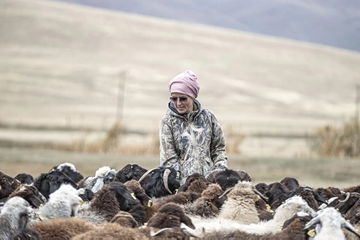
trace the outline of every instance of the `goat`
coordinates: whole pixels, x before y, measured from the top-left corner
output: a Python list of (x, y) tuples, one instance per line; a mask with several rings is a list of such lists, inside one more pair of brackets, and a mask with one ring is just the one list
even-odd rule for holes
[(5, 202), (7, 197), (21, 184), (17, 179), (13, 178), (12, 177), (5, 174), (0, 171), (0, 200), (3, 199), (4, 199), (3, 201)]
[(62, 172), (65, 174), (76, 183), (77, 183), (84, 178), (82, 174), (78, 171), (74, 165), (70, 163), (64, 163), (57, 166), (55, 166), (49, 171), (57, 171)]
[(38, 208), (41, 204), (43, 204), (47, 201), (45, 197), (40, 193), (36, 187), (32, 185), (22, 184), (12, 193), (9, 195), (8, 199), (9, 199), (16, 196), (21, 197), (30, 203), (32, 207)]
[(49, 199), (50, 194), (51, 194), (60, 188), (61, 185), (65, 183), (65, 184), (69, 184), (76, 189), (78, 189), (78, 187), (76, 183), (64, 173), (57, 171), (50, 171), (52, 172), (45, 173), (41, 173), (35, 180), (33, 184), (41, 193), (46, 199)]
[(342, 217), (340, 213), (333, 208), (329, 207), (324, 209), (317, 212), (317, 216), (312, 219), (307, 225), (304, 229), (305, 230), (309, 229), (317, 224), (321, 224), (320, 229), (316, 228), (316, 234), (313, 240), (321, 239), (325, 239), (329, 240), (334, 239), (338, 240), (342, 239), (346, 239), (343, 230), (340, 228), (344, 227), (353, 233), (357, 236), (360, 237), (355, 228)]
[(19, 173), (21, 174), (17, 174), (14, 178), (18, 180), (18, 182), (19, 180), (21, 184), (27, 184), (29, 185), (33, 183), (34, 181), (34, 179), (32, 175), (24, 173)]
[(24, 199), (20, 197), (14, 197), (7, 200), (1, 210), (0, 217), (0, 239), (8, 239), (19, 230), (26, 227), (28, 221), (28, 217), (33, 211), (28, 202)]
[(148, 170), (142, 167), (137, 164), (127, 164), (127, 165), (117, 172), (115, 176), (114, 181), (119, 181), (123, 183), (124, 183), (131, 180), (139, 180), (147, 171)]

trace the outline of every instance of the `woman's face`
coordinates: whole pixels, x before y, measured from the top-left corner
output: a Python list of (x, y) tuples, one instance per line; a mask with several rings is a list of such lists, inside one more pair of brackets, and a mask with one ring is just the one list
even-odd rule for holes
[(190, 97), (186, 95), (179, 93), (172, 93), (170, 99), (173, 103), (177, 111), (181, 114), (189, 113), (189, 112), (193, 111), (193, 99)]

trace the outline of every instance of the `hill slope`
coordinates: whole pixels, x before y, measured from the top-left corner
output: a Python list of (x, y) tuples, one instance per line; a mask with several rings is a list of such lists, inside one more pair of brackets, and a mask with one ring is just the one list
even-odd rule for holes
[(339, 48), (343, 48), (360, 52), (360, 2), (352, 0), (329, 0), (325, 1), (321, 0), (274, 0), (270, 1), (266, 0), (200, 0), (194, 1), (172, 0), (155, 0), (149, 1), (135, 0), (131, 1), (121, 0), (104, 0), (100, 1), (96, 0), (55, 0), (58, 1), (67, 2), (124, 12), (140, 14), (192, 23), (202, 24), (279, 37), (300, 41), (332, 46)]
[[(120, 114), (123, 122), (130, 129), (155, 133), (161, 118), (166, 110), (169, 95), (167, 85), (170, 79), (186, 69), (191, 69), (198, 75), (201, 86), (199, 99), (203, 106), (211, 109), (226, 128), (230, 126), (241, 129), (244, 133), (263, 132), (290, 133), (303, 133), (326, 123), (337, 123), (354, 114), (355, 86), (360, 80), (360, 54), (307, 44), (264, 37), (233, 31), (181, 23), (48, 1), (4, 0), (0, 2), (0, 102), (1, 122), (3, 126), (0, 136), (20, 140), (17, 130), (17, 124), (39, 128), (46, 127), (50, 129), (87, 126), (101, 130), (109, 127)], [(46, 136), (51, 141), (62, 136), (57, 132), (51, 132)], [(23, 137), (31, 136), (40, 139), (46, 137), (28, 132)]]

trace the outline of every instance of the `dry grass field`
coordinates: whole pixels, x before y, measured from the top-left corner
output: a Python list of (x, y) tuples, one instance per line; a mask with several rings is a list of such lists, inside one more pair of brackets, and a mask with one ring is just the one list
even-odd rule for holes
[(129, 162), (138, 162), (147, 167), (158, 165), (157, 155), (124, 157), (125, 154), (99, 154), (64, 152), (42, 148), (59, 144), (72, 145), (76, 142), (88, 142), (100, 140), (112, 126), (116, 119), (120, 120), (124, 131), (120, 144), (123, 149), (139, 149), (156, 146), (158, 124), (166, 109), (169, 95), (167, 85), (170, 79), (187, 68), (197, 73), (201, 86), (199, 100), (204, 107), (212, 110), (222, 124), (233, 156), (228, 158), (230, 167), (241, 168), (249, 172), (255, 181), (275, 181), (289, 175), (298, 176), (303, 184), (348, 185), (358, 183), (356, 171), (360, 162), (355, 160), (332, 159), (320, 160), (312, 159), (306, 144), (306, 136), (320, 126), (327, 124), (340, 124), (354, 115), (355, 87), (360, 81), (360, 53), (228, 30), (90, 8), (55, 2), (35, 0), (1, 0), (0, 5), (0, 170), (12, 174), (23, 171), (35, 174), (46, 171), (54, 165), (64, 162), (72, 162), (87, 176), (103, 165), (110, 165), (117, 169)]

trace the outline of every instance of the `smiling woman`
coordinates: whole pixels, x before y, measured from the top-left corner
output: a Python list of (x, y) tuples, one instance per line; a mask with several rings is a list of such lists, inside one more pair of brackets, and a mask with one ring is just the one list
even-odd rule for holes
[(162, 119), (160, 125), (160, 165), (163, 166), (173, 167), (178, 173), (178, 180), (183, 184), (187, 177), (194, 173), (199, 173), (205, 175), (209, 175), (221, 170), (227, 169), (227, 157), (225, 147), (225, 139), (223, 131), (218, 121), (215, 116), (210, 110), (202, 108), (200, 102), (196, 100), (200, 89), (200, 86), (193, 71), (187, 70), (174, 78), (169, 84), (169, 90), (171, 95), (167, 113)]

